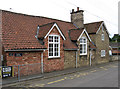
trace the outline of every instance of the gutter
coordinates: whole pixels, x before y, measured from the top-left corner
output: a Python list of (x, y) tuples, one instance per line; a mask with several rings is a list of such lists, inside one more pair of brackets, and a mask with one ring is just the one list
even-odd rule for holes
[(63, 49), (66, 51), (77, 51), (79, 49)]
[(18, 51), (16, 52), (25, 51), (23, 52), (30, 51), (43, 51), (48, 49), (17, 49), (15, 50), (5, 50), (5, 52), (7, 52), (12, 51), (10, 52)]

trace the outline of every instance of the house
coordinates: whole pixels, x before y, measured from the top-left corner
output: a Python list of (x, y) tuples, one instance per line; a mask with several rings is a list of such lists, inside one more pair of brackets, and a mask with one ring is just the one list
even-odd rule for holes
[(114, 61), (115, 60), (119, 60), (120, 58), (119, 59), (120, 55), (120, 49), (119, 45), (120, 47), (120, 42), (110, 42), (110, 44), (112, 51), (112, 60)]
[(120, 49), (119, 51), (120, 46), (119, 48), (120, 44), (120, 42), (110, 42), (110, 45), (112, 49), (112, 55), (119, 55), (120, 53)]
[(96, 58), (97, 64), (106, 62), (110, 61), (108, 60), (109, 58), (109, 33), (104, 22), (102, 21), (98, 22), (97, 22), (85, 24), (85, 27), (90, 37), (96, 46), (97, 50), (96, 48), (96, 57), (95, 55)]
[[(93, 23), (85, 24), (84, 23), (83, 12), (85, 11), (77, 9), (77, 11), (72, 10), (71, 15), (71, 22), (68, 22), (55, 19), (38, 16), (34, 16), (18, 13), (2, 10), (1, 9), (2, 22), (2, 26), (1, 24), (2, 30), (2, 46), (3, 52), (2, 50), (3, 60), (3, 66), (24, 65), (22, 64), (27, 65), (31, 64), (40, 63), (40, 65), (31, 67), (31, 75), (34, 71), (35, 74), (35, 70), (39, 68), (36, 67), (42, 68), (41, 72), (47, 72), (66, 69), (67, 68), (71, 68), (85, 66), (89, 66), (94, 65), (99, 63), (108, 62), (109, 60), (108, 49), (109, 51), (109, 34), (105, 25), (103, 21)], [(28, 67), (26, 67), (21, 70), (23, 71), (25, 75), (25, 71), (24, 69)]]

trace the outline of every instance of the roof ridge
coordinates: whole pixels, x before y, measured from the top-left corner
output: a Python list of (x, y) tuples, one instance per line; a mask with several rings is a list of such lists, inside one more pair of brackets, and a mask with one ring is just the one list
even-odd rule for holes
[(21, 15), (33, 17), (44, 18), (54, 20), (67, 23), (71, 23), (72, 25), (72, 22), (62, 20), (58, 19), (52, 18), (41, 16), (33, 15), (27, 14), (16, 12), (14, 12), (6, 10), (2, 10), (0, 9), (2, 11), (11, 13)]
[(53, 22), (45, 24), (38, 26), (41, 27), (49, 25), (54, 24), (57, 22)]
[(96, 21), (98, 22), (94, 22), (83, 24), (85, 25), (97, 23), (103, 22), (105, 21)]
[(69, 29), (69, 31), (74, 30), (83, 30), (85, 28), (79, 28), (75, 29)]

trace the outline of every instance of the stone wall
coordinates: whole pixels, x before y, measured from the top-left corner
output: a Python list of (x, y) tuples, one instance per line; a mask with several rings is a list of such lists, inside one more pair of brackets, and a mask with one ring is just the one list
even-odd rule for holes
[[(89, 41), (87, 37), (85, 33), (81, 36), (84, 37), (86, 37), (87, 39), (87, 55), (80, 55), (80, 50), (78, 52), (78, 62), (77, 60), (78, 64), (78, 67), (85, 66), (89, 66), (89, 52), (90, 54), (89, 47)], [(79, 48), (80, 49), (80, 44), (79, 46), (80, 42), (79, 40), (77, 43)]]
[(96, 65), (97, 63), (97, 62), (96, 58), (97, 60), (96, 55), (96, 50), (92, 50), (92, 54), (91, 61), (91, 65)]
[[(97, 34), (94, 34), (90, 35), (90, 36), (92, 40), (95, 44), (97, 48), (96, 51), (96, 56), (97, 64), (108, 62), (109, 62), (109, 36), (107, 32), (106, 31), (105, 27), (103, 28), (103, 32), (101, 27)], [(106, 52), (106, 53), (105, 57), (101, 57), (101, 50), (105, 50)], [(105, 39), (103, 42), (101, 39), (101, 35), (104, 34)]]
[(83, 11), (81, 10), (74, 12), (71, 13), (71, 22), (77, 26), (79, 28), (84, 28), (84, 20)]
[(76, 60), (76, 51), (64, 51), (65, 56), (64, 59), (64, 69), (71, 68), (75, 68)]

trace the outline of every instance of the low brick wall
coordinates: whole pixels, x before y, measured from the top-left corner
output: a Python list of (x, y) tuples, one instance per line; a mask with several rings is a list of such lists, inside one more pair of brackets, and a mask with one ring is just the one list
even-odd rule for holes
[(32, 75), (41, 73), (41, 64), (40, 63), (36, 63), (34, 64), (20, 65), (16, 66), (18, 65), (12, 67), (14, 67), (14, 76), (16, 77), (20, 75), (21, 76)]

